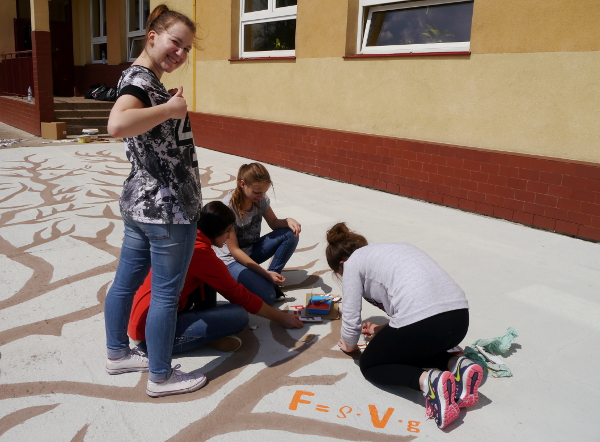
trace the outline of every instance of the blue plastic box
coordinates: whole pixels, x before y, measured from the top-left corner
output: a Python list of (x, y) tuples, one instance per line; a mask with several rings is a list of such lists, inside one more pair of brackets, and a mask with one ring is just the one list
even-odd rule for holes
[[(309, 303), (306, 308), (307, 312), (311, 314), (324, 315), (328, 314), (331, 308), (332, 301), (329, 298), (329, 296), (323, 295), (314, 295), (309, 298)], [(314, 303), (320, 301), (324, 302), (317, 304)]]

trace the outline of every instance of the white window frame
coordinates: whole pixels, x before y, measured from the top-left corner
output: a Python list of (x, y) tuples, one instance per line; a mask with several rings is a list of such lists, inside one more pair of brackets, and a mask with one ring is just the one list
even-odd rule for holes
[(359, 31), (357, 39), (357, 54), (392, 54), (415, 53), (459, 52), (470, 52), (470, 42), (457, 42), (437, 43), (406, 45), (367, 46), (367, 41), (370, 29), (372, 14), (376, 12), (399, 9), (457, 3), (461, 3), (466, 0), (360, 0), (359, 17)]
[(240, 0), (240, 16), (239, 49), (240, 58), (284, 57), (291, 57), (295, 56), (295, 49), (291, 50), (255, 51), (244, 51), (244, 25), (295, 19), (297, 18), (297, 5), (293, 6), (275, 8), (276, 0), (268, 0), (268, 8), (265, 10), (247, 13), (244, 12), (244, 0)]
[(95, 64), (101, 64), (107, 62), (108, 54), (105, 54), (106, 58), (104, 61), (102, 58), (98, 59), (94, 59), (94, 45), (107, 44), (107, 39), (106, 35), (103, 35), (104, 31), (103, 26), (104, 20), (104, 16), (106, 12), (106, 0), (98, 0), (100, 4), (100, 10), (99, 25), (100, 37), (93, 37), (94, 18), (93, 1), (94, 0), (90, 0), (90, 25), (91, 47), (91, 62)]
[(131, 12), (130, 9), (130, 3), (128, 0), (126, 3), (127, 7), (126, 8), (127, 14), (126, 12), (127, 34), (126, 38), (127, 56), (127, 60), (131, 62), (135, 61), (137, 57), (132, 57), (131, 54), (133, 39), (139, 40), (143, 40), (145, 37), (145, 23), (143, 15), (145, 2), (149, 3), (150, 0), (141, 0), (139, 3), (139, 15), (140, 23), (139, 23), (140, 30), (136, 31), (129, 31), (130, 17)]

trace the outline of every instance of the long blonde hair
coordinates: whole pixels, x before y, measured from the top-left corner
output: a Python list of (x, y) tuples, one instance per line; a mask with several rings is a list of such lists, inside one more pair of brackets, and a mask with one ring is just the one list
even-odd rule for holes
[[(251, 163), (249, 164), (243, 164), (239, 169), (236, 182), (236, 187), (232, 195), (230, 203), (233, 210), (242, 218), (245, 216), (244, 203), (244, 194), (241, 185), (241, 181), (243, 180), (246, 186), (251, 186), (256, 183), (265, 183), (271, 185), (273, 184), (268, 171), (261, 163)], [(254, 203), (252, 204), (256, 205), (258, 204)]]

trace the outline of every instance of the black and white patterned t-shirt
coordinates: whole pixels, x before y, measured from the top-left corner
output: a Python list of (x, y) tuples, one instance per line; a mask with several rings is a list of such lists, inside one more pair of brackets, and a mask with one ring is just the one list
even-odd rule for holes
[[(200, 177), (190, 122), (187, 114), (184, 119), (169, 119), (140, 135), (124, 139), (127, 158), (132, 164), (131, 172), (125, 181), (120, 200), (120, 209), (123, 214), (139, 222), (154, 224), (188, 224), (199, 219), (202, 202)], [(124, 70), (118, 85), (118, 95), (132, 95), (140, 100), (148, 107), (166, 103), (171, 97), (164, 86), (150, 69), (136, 64)]]

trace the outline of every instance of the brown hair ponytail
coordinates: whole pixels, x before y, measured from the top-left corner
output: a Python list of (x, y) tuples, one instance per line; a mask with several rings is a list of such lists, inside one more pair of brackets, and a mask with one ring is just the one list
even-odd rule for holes
[(336, 224), (327, 231), (326, 236), (328, 244), (326, 251), (326, 258), (329, 266), (335, 273), (342, 274), (342, 268), (341, 261), (346, 261), (356, 249), (366, 246), (368, 243), (365, 237), (350, 230), (348, 228), (344, 222)]
[(251, 163), (249, 164), (243, 164), (239, 169), (236, 181), (236, 187), (231, 198), (230, 204), (234, 211), (243, 219), (245, 213), (244, 208), (244, 194), (241, 185), (241, 181), (243, 180), (246, 186), (251, 186), (256, 183), (266, 183), (272, 186), (272, 182), (268, 171), (261, 163)]
[(170, 9), (164, 4), (159, 4), (150, 14), (146, 23), (146, 39), (143, 44), (145, 48), (149, 32), (154, 31), (159, 34), (168, 30), (174, 23), (181, 22), (190, 29), (195, 36), (196, 32), (196, 25), (190, 18), (183, 14)]

